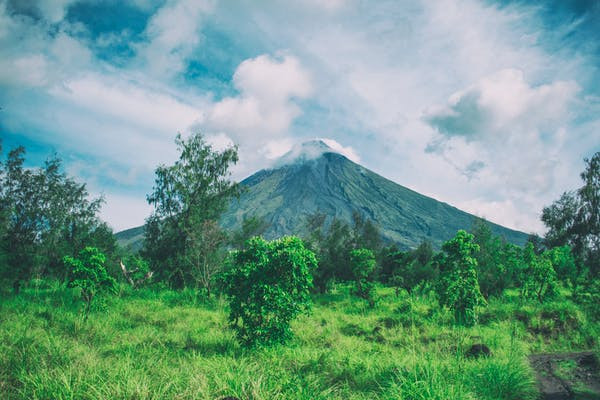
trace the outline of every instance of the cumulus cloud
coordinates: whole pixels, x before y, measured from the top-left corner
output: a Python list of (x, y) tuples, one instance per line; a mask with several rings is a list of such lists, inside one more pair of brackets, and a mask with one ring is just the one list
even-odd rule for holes
[(245, 141), (244, 135), (274, 136), (286, 132), (294, 118), (300, 115), (301, 111), (294, 99), (305, 99), (312, 94), (313, 88), (310, 75), (301, 65), (296, 57), (289, 55), (278, 57), (272, 57), (268, 55), (262, 55), (243, 61), (237, 68), (233, 77), (233, 84), (239, 92), (238, 96), (225, 98), (217, 103), (208, 111), (205, 125), (212, 130), (225, 131), (237, 141)]
[(506, 139), (510, 136), (538, 136), (545, 131), (554, 129), (556, 123), (564, 120), (579, 89), (575, 81), (558, 81), (533, 87), (525, 81), (523, 71), (516, 69), (505, 69), (482, 79), (478, 83), (451, 95), (446, 106), (426, 111), (424, 118), (428, 123), (446, 137), (463, 137), (466, 141), (479, 140)]

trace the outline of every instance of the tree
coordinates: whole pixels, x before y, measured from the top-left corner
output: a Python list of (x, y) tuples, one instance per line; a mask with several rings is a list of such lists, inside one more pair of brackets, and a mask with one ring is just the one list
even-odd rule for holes
[(284, 341), (291, 336), (290, 322), (299, 314), (310, 308), (310, 291), (312, 287), (312, 273), (316, 267), (316, 259), (313, 252), (305, 248), (303, 243), (299, 238), (291, 236), (269, 242), (259, 237), (254, 237), (246, 242), (243, 249), (233, 253), (231, 268), (224, 272), (222, 278), (225, 294), (229, 297), (230, 311), (229, 320), (241, 342), (249, 346), (260, 344), (266, 345)]
[(477, 219), (472, 229), (472, 233), (474, 236), (474, 242), (479, 246), (479, 250), (474, 253), (477, 263), (477, 275), (480, 289), (484, 298), (489, 299), (490, 296), (499, 296), (511, 283), (510, 277), (505, 260), (505, 256), (504, 251), (506, 244), (500, 237), (493, 235), (488, 222), (482, 219)]
[(423, 287), (426, 283), (435, 281), (437, 273), (433, 260), (434, 254), (433, 248), (430, 242), (424, 240), (417, 248), (407, 252), (402, 252), (391, 247), (386, 249), (381, 253), (382, 273), (382, 277), (399, 289), (401, 288), (407, 290), (410, 294), (416, 287)]
[(591, 159), (583, 159), (586, 165), (585, 169), (580, 175), (583, 181), (583, 186), (574, 192), (566, 192), (553, 204), (543, 209), (542, 220), (548, 229), (546, 240), (548, 247), (553, 247), (567, 245), (571, 247), (577, 269), (577, 273), (580, 277), (588, 272), (593, 279), (600, 275), (600, 152), (596, 152)]
[(573, 289), (579, 285), (579, 282), (583, 277), (577, 275), (577, 268), (571, 250), (570, 246), (558, 246), (544, 252), (544, 257), (550, 261), (555, 272), (557, 279), (565, 283)]
[(353, 211), (352, 241), (353, 241), (352, 245), (354, 249), (363, 248), (369, 249), (376, 253), (380, 252), (381, 247), (381, 234), (378, 228), (372, 220), (366, 218), (358, 211)]
[(198, 265), (192, 260), (211, 259), (218, 250), (201, 241), (215, 239), (205, 235), (206, 221), (217, 221), (228, 205), (231, 198), (239, 194), (239, 185), (230, 180), (230, 167), (238, 161), (237, 147), (230, 147), (222, 151), (215, 151), (204, 140), (200, 134), (195, 134), (186, 139), (177, 134), (176, 143), (181, 157), (171, 166), (160, 165), (155, 172), (155, 184), (152, 193), (147, 196), (147, 201), (154, 206), (154, 213), (146, 220), (144, 247), (143, 254), (150, 262), (159, 279), (167, 281), (172, 287), (181, 288), (197, 281), (194, 272)]
[(198, 286), (200, 286), (206, 290), (206, 294), (210, 299), (211, 291), (215, 277), (220, 270), (225, 258), (226, 253), (223, 247), (226, 241), (226, 235), (215, 220), (206, 220), (200, 223), (192, 225), (186, 230), (187, 238), (189, 242), (185, 254), (186, 260), (191, 266), (191, 275)]
[(354, 292), (357, 296), (367, 300), (370, 306), (373, 307), (375, 303), (373, 295), (374, 287), (374, 275), (376, 264), (375, 258), (373, 252), (369, 249), (360, 248), (362, 249), (353, 249), (350, 253), (350, 265), (355, 285)]
[(459, 230), (454, 238), (444, 243), (442, 247), (443, 253), (438, 254), (437, 261), (439, 265), (440, 275), (436, 289), (440, 303), (454, 311), (455, 321), (460, 324), (473, 325), (476, 321), (476, 308), (486, 303), (481, 294), (477, 277), (477, 261), (473, 255), (479, 250), (479, 246), (475, 243), (472, 235), (463, 230)]
[(7, 267), (4, 270), (4, 278), (12, 281), (15, 292), (19, 291), (21, 284), (35, 276), (53, 276), (63, 279), (67, 276), (62, 259), (65, 254), (74, 255), (87, 245), (101, 244), (104, 251), (114, 251), (115, 241), (109, 228), (98, 219), (97, 214), (103, 201), (99, 198), (90, 200), (85, 184), (79, 184), (67, 176), (62, 170), (61, 160), (55, 155), (46, 161), (43, 168), (25, 168), (25, 148), (17, 147), (9, 152), (6, 160), (0, 169), (0, 206), (6, 222), (3, 233)]
[(116, 288), (116, 281), (108, 274), (104, 265), (106, 260), (105, 255), (96, 248), (92, 247), (85, 247), (79, 254), (77, 258), (69, 256), (64, 256), (64, 263), (70, 271), (69, 287), (78, 288), (81, 290), (81, 298), (85, 304), (84, 313), (85, 319), (87, 319), (93, 299), (99, 292), (114, 292)]
[(528, 243), (524, 249), (523, 258), (525, 265), (523, 272), (523, 283), (521, 289), (521, 295), (525, 298), (535, 298), (541, 303), (548, 298), (552, 296), (556, 293), (556, 274), (547, 253), (540, 255), (536, 255), (533, 243)]
[(314, 282), (315, 288), (318, 292), (323, 293), (327, 291), (334, 280), (351, 280), (352, 276), (348, 267), (349, 263), (349, 253), (353, 246), (353, 240), (351, 228), (347, 223), (334, 217), (326, 228), (326, 223), (327, 217), (323, 214), (314, 214), (308, 218), (309, 237), (307, 240), (309, 247), (317, 254), (318, 262), (318, 267), (314, 274)]

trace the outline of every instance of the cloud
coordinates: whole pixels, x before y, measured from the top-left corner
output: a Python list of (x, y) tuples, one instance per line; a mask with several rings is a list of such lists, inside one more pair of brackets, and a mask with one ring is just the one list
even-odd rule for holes
[(200, 29), (204, 16), (212, 10), (214, 2), (209, 0), (170, 0), (154, 14), (148, 23), (144, 34), (147, 41), (137, 45), (137, 54), (147, 72), (153, 73), (157, 77), (166, 75), (170, 77), (185, 70), (187, 62), (195, 49), (201, 41)]
[(309, 97), (314, 92), (310, 75), (301, 65), (298, 59), (290, 55), (275, 57), (267, 55), (261, 55), (255, 58), (243, 61), (237, 68), (233, 76), (233, 84), (239, 92), (238, 96), (225, 98), (213, 105), (207, 114), (205, 125), (212, 130), (225, 131), (237, 141), (243, 142), (246, 134), (273, 136), (284, 133), (288, 130), (293, 119), (300, 115), (301, 111), (295, 100)]
[(556, 123), (564, 120), (580, 88), (575, 81), (558, 81), (533, 87), (526, 82), (522, 71), (517, 69), (504, 69), (482, 79), (476, 84), (464, 90), (455, 93), (449, 98), (447, 106), (427, 111), (424, 120), (446, 137), (463, 137), (466, 141), (500, 138), (504, 140), (507, 136), (540, 135), (543, 131), (552, 130)]

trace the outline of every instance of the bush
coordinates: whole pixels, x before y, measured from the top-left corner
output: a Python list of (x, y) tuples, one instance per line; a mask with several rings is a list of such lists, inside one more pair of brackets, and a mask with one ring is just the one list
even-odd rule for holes
[(104, 254), (94, 247), (85, 247), (79, 254), (78, 258), (74, 258), (70, 256), (64, 256), (64, 264), (70, 269), (70, 274), (69, 287), (80, 288), (81, 292), (81, 297), (85, 304), (84, 314), (87, 319), (91, 304), (96, 294), (100, 292), (110, 291), (114, 292), (116, 289), (116, 281), (108, 274), (104, 265), (106, 259)]
[(442, 247), (443, 253), (438, 254), (438, 260), (440, 271), (440, 277), (436, 289), (441, 304), (449, 307), (454, 313), (456, 322), (467, 325), (473, 325), (476, 321), (476, 308), (485, 303), (479, 287), (476, 268), (478, 263), (473, 254), (479, 251), (479, 247), (474, 241), (474, 236), (460, 229), (454, 238), (444, 243)]
[(257, 344), (266, 345), (285, 341), (291, 336), (290, 323), (296, 316), (310, 307), (310, 291), (312, 287), (312, 274), (317, 264), (314, 253), (307, 249), (299, 238), (291, 236), (269, 242), (259, 237), (249, 239), (242, 250), (233, 253), (231, 266), (222, 276), (224, 291), (229, 298), (230, 308), (229, 319), (241, 342), (249, 346)]
[(360, 248), (362, 249), (355, 249), (350, 252), (350, 264), (352, 273), (355, 283), (354, 293), (358, 296), (368, 301), (370, 306), (373, 307), (374, 303), (373, 293), (374, 289), (373, 275), (375, 270), (376, 263), (374, 255), (372, 251), (368, 249)]

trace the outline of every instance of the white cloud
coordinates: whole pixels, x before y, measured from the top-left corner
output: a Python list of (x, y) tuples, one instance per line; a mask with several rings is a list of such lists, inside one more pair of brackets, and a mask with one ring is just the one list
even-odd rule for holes
[(306, 98), (312, 94), (313, 88), (309, 73), (301, 66), (299, 60), (291, 55), (275, 58), (266, 55), (262, 55), (255, 58), (243, 61), (237, 68), (233, 77), (233, 82), (240, 95), (233, 97), (228, 97), (216, 103), (207, 114), (206, 125), (209, 129), (225, 131), (237, 141), (244, 142), (245, 135), (251, 134), (255, 136), (271, 136), (286, 133), (293, 119), (302, 112), (294, 100)]
[(158, 77), (172, 76), (183, 71), (191, 54), (201, 41), (200, 29), (204, 16), (212, 10), (214, 1), (209, 0), (170, 0), (153, 15), (146, 28), (145, 35), (148, 41), (137, 46), (137, 51), (146, 71), (152, 73)]

